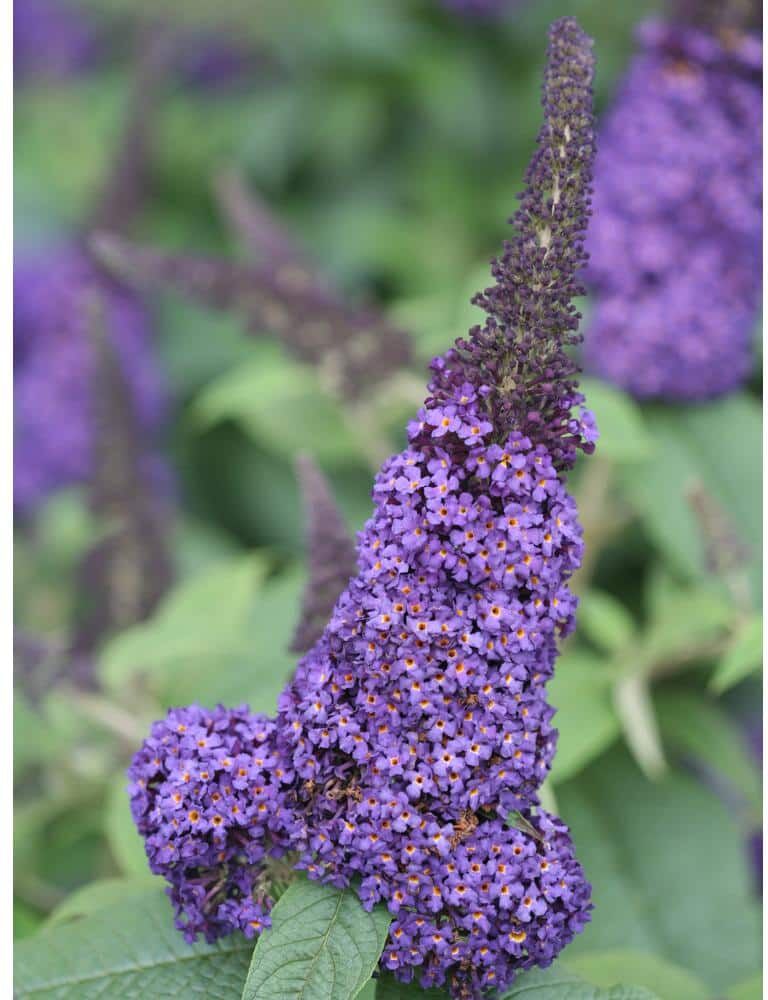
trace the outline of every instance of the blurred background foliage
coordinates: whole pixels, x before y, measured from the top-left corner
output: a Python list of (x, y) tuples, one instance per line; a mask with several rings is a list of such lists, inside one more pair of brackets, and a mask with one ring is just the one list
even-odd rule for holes
[[(146, 292), (172, 408), (159, 446), (171, 465), (172, 512), (163, 531), (174, 579), (149, 617), (101, 636), (84, 654), (71, 643), (89, 599), (79, 569), (108, 526), (88, 501), (88, 486), (59, 489), (16, 527), (15, 933), (22, 937), (72, 909), (70, 894), (99, 879), (87, 892), (102, 905), (149, 878), (124, 791), (124, 767), (153, 720), (170, 704), (244, 702), (269, 714), (297, 656), (289, 651), (305, 578), (304, 528), (293, 460), (307, 451), (326, 472), (352, 532), (369, 514), (372, 473), (383, 456), (402, 445), (405, 423), (419, 403), (428, 360), (479, 318), (469, 296), (487, 284), (488, 262), (502, 241), (540, 121), (539, 90), (546, 26), (562, 13), (574, 14), (596, 41), (598, 114), (606, 108), (632, 50), (632, 28), (655, 4), (549, 0), (514, 5), (498, 20), (466, 20), (427, 0), (295, 0), (291, 4), (164, 4), (162, 25), (150, 0), (87, 0), (87, 13), (102, 34), (97, 58), (83, 72), (17, 79), (15, 106), (16, 245), (19, 251), (47, 247), (82, 230), (94, 209), (125, 125), (143, 38), (163, 30), (182, 53), (211, 38), (238, 51), (239, 71), (202, 86), (174, 67), (167, 71), (144, 111), (152, 120), (144, 197), (130, 237), (155, 248), (249, 263), (249, 247), (222, 202), (220, 178), (234, 173), (269, 209), (343, 301), (373, 304), (410, 336), (412, 359), (355, 401), (333, 391), (322, 371), (288, 351), (266, 321), (256, 329), (241, 301), (229, 309), (169, 286)], [(561, 740), (547, 793), (569, 825), (595, 894), (594, 922), (567, 952), (568, 965), (598, 986), (621, 978), (648, 986), (665, 1000), (757, 996), (759, 880), (754, 841), (760, 827), (761, 490), (759, 378), (745, 389), (709, 404), (641, 406), (613, 387), (585, 377), (583, 387), (603, 433), (597, 452), (571, 476), (587, 538), (586, 562), (576, 582), (582, 600), (577, 633), (564, 648), (551, 689)]]

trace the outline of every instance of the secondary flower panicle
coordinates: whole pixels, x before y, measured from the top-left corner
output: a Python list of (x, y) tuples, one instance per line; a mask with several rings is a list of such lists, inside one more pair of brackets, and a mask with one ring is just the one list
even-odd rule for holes
[(596, 304), (585, 348), (586, 366), (640, 398), (703, 399), (731, 391), (745, 380), (752, 366), (751, 338), (759, 305), (761, 281), (761, 43), (756, 36), (732, 31), (715, 34), (681, 23), (651, 21), (639, 30), (640, 47), (602, 131), (595, 186), (595, 217), (590, 229), (588, 279), (596, 294)]
[(537, 150), (526, 172), (526, 188), (512, 222), (518, 233), (491, 267), (496, 283), (472, 300), (488, 312), (488, 319), (432, 364), (433, 378), (428, 388), (436, 402), (452, 401), (464, 382), (473, 385), (498, 439), (504, 439), (513, 427), (547, 449), (558, 468), (571, 467), (579, 449), (591, 453), (596, 435), (590, 414), (575, 418), (572, 410), (584, 403), (574, 378), (579, 368), (566, 349), (581, 342), (573, 298), (583, 292), (576, 276), (585, 264), (584, 240), (590, 209), (591, 179), (595, 149), (592, 89), (594, 62), (590, 41), (572, 18), (563, 18), (552, 27), (543, 90), (544, 123), (539, 133)]
[(249, 938), (268, 925), (271, 902), (264, 876), (270, 858), (284, 855), (291, 832), (290, 816), (284, 808), (285, 787), (293, 776), (280, 767), (273, 748), (275, 723), (244, 708), (228, 709), (218, 705), (212, 712), (194, 705), (170, 711), (164, 720), (157, 722), (129, 768), (131, 809), (138, 830), (144, 837), (150, 869), (170, 882), (168, 892), (176, 912), (176, 925), (191, 942), (201, 933), (209, 941), (240, 929)]

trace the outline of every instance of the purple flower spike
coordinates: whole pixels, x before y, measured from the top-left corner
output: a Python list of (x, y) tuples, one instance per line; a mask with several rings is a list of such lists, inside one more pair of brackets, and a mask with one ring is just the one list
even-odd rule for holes
[(19, 510), (30, 510), (57, 488), (87, 481), (93, 470), (95, 430), (94, 415), (95, 353), (89, 331), (93, 308), (101, 308), (123, 370), (140, 429), (149, 435), (161, 422), (165, 406), (165, 394), (151, 348), (151, 332), (147, 314), (136, 298), (103, 275), (78, 248), (66, 247), (18, 262), (14, 271), (14, 369), (15, 391), (14, 504)]
[(751, 338), (760, 298), (761, 268), (761, 46), (755, 37), (733, 34), (718, 37), (687, 26), (650, 22), (640, 32), (641, 47), (603, 129), (595, 185), (595, 219), (589, 230), (589, 278), (598, 298), (585, 350), (586, 366), (640, 398), (658, 397), (673, 400), (700, 400), (733, 390), (746, 379), (752, 366)]
[[(252, 850), (257, 864), (269, 849), (291, 847), (299, 870), (337, 887), (354, 885), (365, 908), (384, 903), (395, 918), (380, 963), (401, 981), (446, 986), (456, 1000), (473, 1000), (510, 985), (520, 970), (550, 963), (590, 917), (590, 890), (561, 821), (535, 808), (555, 751), (557, 736), (546, 694), (561, 639), (573, 629), (576, 600), (568, 584), (582, 557), (581, 529), (563, 478), (579, 447), (589, 452), (597, 434), (590, 414), (571, 412), (582, 402), (564, 346), (576, 342), (576, 316), (571, 307), (586, 215), (593, 146), (589, 97), (592, 63), (589, 42), (571, 18), (552, 26), (545, 92), (546, 120), (516, 223), (520, 234), (493, 268), (498, 284), (480, 297), (490, 316), (485, 326), (434, 363), (430, 396), (408, 429), (408, 447), (385, 462), (373, 485), (374, 512), (357, 539), (357, 573), (336, 603), (329, 622), (279, 698), (277, 720), (256, 745), (261, 768), (268, 743), (276, 830), (253, 823), (240, 850)], [(187, 933), (218, 934), (243, 923), (228, 910), (198, 916), (198, 902), (219, 891), (228, 905), (230, 870), (204, 854), (202, 889), (182, 875)], [(155, 859), (169, 833), (163, 804), (154, 808), (141, 785), (134, 790), (135, 815), (156, 869), (172, 880), (174, 898), (181, 897), (176, 870)], [(164, 764), (163, 739), (174, 718), (159, 727), (134, 765), (134, 777), (160, 781), (156, 796), (179, 767)], [(197, 839), (184, 826), (174, 845), (197, 856)], [(243, 876), (249, 905), (263, 899)], [(518, 811), (519, 828), (505, 825), (510, 811)], [(178, 808), (190, 808), (182, 791)]]
[(593, 451), (593, 441), (572, 418), (572, 410), (584, 401), (573, 380), (578, 368), (565, 349), (582, 341), (577, 331), (579, 318), (571, 300), (583, 292), (575, 277), (586, 261), (583, 245), (589, 212), (592, 169), (595, 150), (592, 107), (592, 83), (594, 64), (590, 41), (573, 18), (563, 18), (552, 25), (542, 101), (546, 117), (538, 138), (538, 148), (528, 168), (520, 207), (511, 221), (518, 233), (491, 267), (497, 284), (472, 299), (489, 314), (485, 325), (472, 329), (468, 340), (458, 340), (454, 348), (433, 362), (433, 378), (428, 389), (440, 403), (454, 396), (463, 383), (472, 384), (483, 400), (482, 406), (500, 441), (514, 428), (538, 444), (546, 445), (558, 469), (572, 466), (578, 450)]

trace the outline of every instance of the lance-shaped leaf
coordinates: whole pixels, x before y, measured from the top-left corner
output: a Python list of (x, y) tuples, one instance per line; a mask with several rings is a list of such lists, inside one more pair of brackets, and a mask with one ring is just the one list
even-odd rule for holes
[(99, 317), (95, 314), (91, 327), (94, 356), (93, 405), (96, 432), (93, 471), (89, 487), (89, 502), (94, 512), (105, 525), (105, 531), (85, 556), (79, 569), (79, 575), (87, 602), (79, 621), (72, 647), (77, 655), (94, 650), (105, 636), (142, 620), (153, 611), (172, 579), (171, 561), (166, 542), (168, 511), (157, 481), (159, 472), (151, 467), (150, 457), (137, 421), (132, 400), (118, 358)]
[(320, 636), (339, 597), (356, 569), (356, 555), (354, 543), (345, 524), (343, 516), (336, 504), (329, 485), (319, 468), (308, 455), (298, 457), (296, 465), (305, 507), (306, 533), (306, 547), (308, 551), (309, 573), (302, 601), (301, 615), (291, 646), (292, 651), (303, 653), (309, 650)]
[(272, 911), (272, 927), (261, 936), (256, 947), (241, 1000), (353, 1000), (371, 977), (386, 941), (391, 916), (383, 906), (377, 906), (370, 913), (364, 910), (355, 893), (349, 889), (341, 890), (302, 879), (291, 884)]
[(198, 998), (202, 1000), (229, 1000), (240, 995), (253, 945), (239, 934), (212, 945), (202, 944), (188, 945), (173, 927), (171, 906), (159, 887), (137, 895), (123, 903), (98, 910), (91, 915), (47, 928), (17, 945), (14, 957), (14, 996), (22, 1000), (93, 1000), (97, 998)]
[(152, 290), (172, 290), (210, 307), (235, 312), (243, 318), (251, 332), (260, 334), (266, 331), (276, 334), (297, 357), (316, 366), (327, 385), (342, 398), (355, 400), (409, 362), (411, 354), (408, 336), (375, 312), (342, 303), (307, 279), (303, 271), (242, 264), (209, 256), (176, 254), (134, 244), (111, 234), (101, 234), (92, 240), (92, 248), (102, 262), (119, 277), (137, 287)]

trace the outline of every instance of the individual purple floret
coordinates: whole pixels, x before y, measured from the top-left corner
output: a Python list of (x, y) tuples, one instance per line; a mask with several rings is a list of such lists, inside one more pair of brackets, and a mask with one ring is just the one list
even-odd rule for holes
[(744, 381), (752, 367), (751, 338), (760, 298), (761, 260), (761, 46), (755, 37), (731, 33), (718, 37), (688, 26), (649, 22), (639, 32), (640, 48), (603, 130), (595, 182), (595, 219), (589, 230), (589, 279), (596, 293), (596, 305), (584, 355), (589, 368), (637, 396), (687, 400), (706, 398), (730, 391)]
[(151, 870), (169, 880), (168, 892), (176, 912), (176, 925), (190, 942), (200, 933), (210, 941), (239, 929), (249, 938), (269, 925), (271, 901), (265, 877), (271, 858), (280, 858), (285, 852), (291, 831), (290, 818), (283, 808), (284, 787), (290, 783), (293, 774), (282, 769), (273, 749), (275, 724), (262, 716), (250, 714), (247, 708), (207, 710), (195, 705), (170, 711), (164, 721), (157, 722), (129, 768), (131, 811), (139, 832), (145, 837), (145, 847)]
[(57, 78), (75, 73), (90, 66), (98, 50), (98, 41), (93, 27), (84, 12), (66, 0), (13, 0), (13, 53), (15, 79), (22, 80), (43, 77)]
[(14, 268), (14, 501), (16, 508), (27, 512), (57, 488), (86, 481), (92, 471), (94, 440), (94, 351), (89, 329), (95, 310), (104, 309), (104, 323), (120, 359), (140, 427), (148, 434), (159, 426), (164, 410), (164, 392), (161, 377), (152, 354), (151, 331), (147, 314), (137, 299), (97, 270), (77, 247), (63, 247), (17, 261)]

